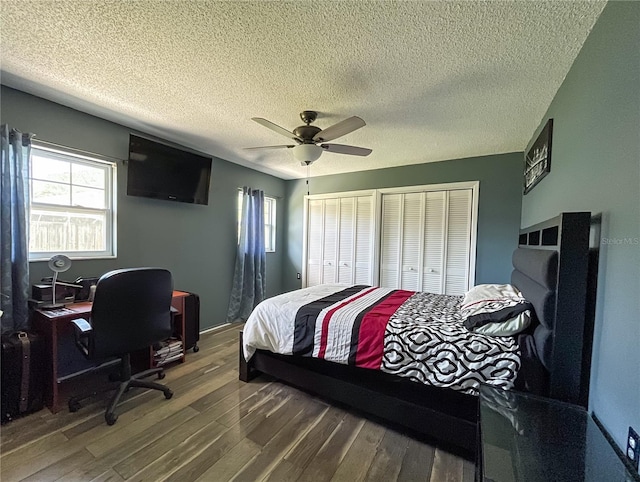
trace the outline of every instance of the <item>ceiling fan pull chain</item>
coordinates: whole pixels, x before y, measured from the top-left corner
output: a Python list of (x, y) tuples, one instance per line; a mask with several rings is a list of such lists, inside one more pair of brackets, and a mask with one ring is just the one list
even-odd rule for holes
[(306, 168), (307, 173), (306, 174), (307, 195), (309, 196), (310, 195), (309, 184), (310, 164), (311, 163), (307, 163)]

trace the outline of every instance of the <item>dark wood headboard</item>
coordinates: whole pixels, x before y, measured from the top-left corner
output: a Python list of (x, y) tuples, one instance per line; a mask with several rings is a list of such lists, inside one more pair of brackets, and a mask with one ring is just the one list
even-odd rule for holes
[[(592, 348), (595, 281), (597, 274), (597, 244), (600, 240), (594, 241), (592, 226), (598, 225), (599, 217), (593, 218), (590, 212), (569, 212), (530, 227), (520, 229), (519, 250), (522, 257), (549, 259), (550, 251), (557, 252), (557, 267), (553, 262), (545, 276), (551, 279), (546, 287), (532, 280), (541, 277), (539, 267), (530, 263), (519, 275), (517, 266), (513, 274), (527, 287), (522, 290), (525, 298), (544, 296), (550, 300), (543, 316), (541, 312), (539, 318), (546, 317), (545, 322), (535, 327), (529, 335), (548, 371), (547, 396), (586, 407), (588, 403), (591, 353)], [(590, 239), (594, 246), (596, 254), (590, 248)], [(534, 250), (529, 253), (520, 250)]]

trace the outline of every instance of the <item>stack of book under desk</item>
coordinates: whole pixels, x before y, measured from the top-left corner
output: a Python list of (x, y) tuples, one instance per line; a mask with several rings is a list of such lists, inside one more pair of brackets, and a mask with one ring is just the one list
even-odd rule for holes
[(160, 343), (160, 348), (154, 351), (153, 359), (155, 366), (162, 366), (175, 361), (182, 360), (184, 353), (183, 343), (182, 340), (175, 338), (171, 338)]

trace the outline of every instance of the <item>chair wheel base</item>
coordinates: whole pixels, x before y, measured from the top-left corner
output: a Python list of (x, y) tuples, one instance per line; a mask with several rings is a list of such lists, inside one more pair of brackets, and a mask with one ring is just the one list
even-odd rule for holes
[(199, 348), (197, 344), (195, 346), (194, 344), (193, 351), (195, 353), (197, 353), (199, 350)]
[(165, 378), (166, 374), (165, 375), (164, 371), (158, 373), (157, 378), (160, 379), (160, 380)]
[(73, 413), (78, 411), (81, 407), (81, 405), (78, 401), (74, 400), (69, 400), (68, 405), (69, 411)]
[(170, 390), (165, 390), (164, 393), (165, 398), (167, 399), (171, 399), (173, 395), (173, 392)]
[(111, 413), (107, 413), (106, 415), (105, 413), (105, 420), (108, 425), (111, 426), (115, 424), (118, 418), (119, 417), (115, 414)]

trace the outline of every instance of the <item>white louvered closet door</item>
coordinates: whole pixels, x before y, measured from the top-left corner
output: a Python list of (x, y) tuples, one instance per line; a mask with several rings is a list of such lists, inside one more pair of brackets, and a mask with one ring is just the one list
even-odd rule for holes
[(338, 282), (349, 284), (373, 284), (373, 251), (374, 219), (373, 215), (374, 197), (370, 196), (360, 196), (314, 199), (309, 199), (307, 206), (307, 238), (305, 287)]
[(381, 287), (398, 288), (400, 285), (400, 273), (402, 236), (403, 214), (403, 194), (389, 194), (382, 197), (382, 218), (380, 248), (380, 276), (379, 283)]
[(446, 248), (445, 294), (456, 295), (462, 295), (468, 290), (470, 249), (471, 241), (471, 222), (472, 192), (468, 189), (463, 190), (448, 191), (448, 220)]
[(344, 283), (353, 284), (354, 274), (353, 276), (354, 262), (354, 242), (355, 212), (356, 198), (341, 198), (339, 201), (339, 230), (337, 234), (338, 240), (338, 255), (337, 282)]
[(308, 200), (307, 228), (306, 277), (306, 286), (312, 286), (322, 284), (323, 237), (324, 225), (324, 200)]
[(338, 238), (339, 220), (338, 215), (339, 199), (326, 199), (324, 202), (324, 218), (323, 257), (322, 278), (321, 283), (336, 283), (338, 249)]
[(412, 193), (384, 194), (382, 200), (382, 215), (380, 261), (380, 285), (385, 287), (425, 291), (440, 294), (460, 295), (468, 290), (471, 242), (472, 188), (448, 191), (432, 191)]
[(425, 192), (424, 237), (423, 243), (424, 247), (423, 261), (424, 259), (423, 273), (421, 291), (440, 294), (444, 293), (444, 279), (443, 275), (445, 271), (444, 260), (444, 254), (446, 226), (447, 217), (446, 214), (446, 203), (447, 191)]
[(403, 195), (402, 235), (401, 258), (401, 270), (399, 288), (407, 290), (418, 291), (421, 272), (421, 260), (423, 252), (422, 247), (422, 230), (423, 232), (422, 214), (424, 202), (424, 193), (409, 193)]
[(373, 284), (373, 269), (372, 262), (374, 246), (373, 243), (374, 239), (374, 201), (372, 196), (360, 196), (355, 199), (355, 213), (354, 217), (355, 221), (354, 240), (354, 261), (355, 265), (353, 273), (354, 279), (354, 284)]

